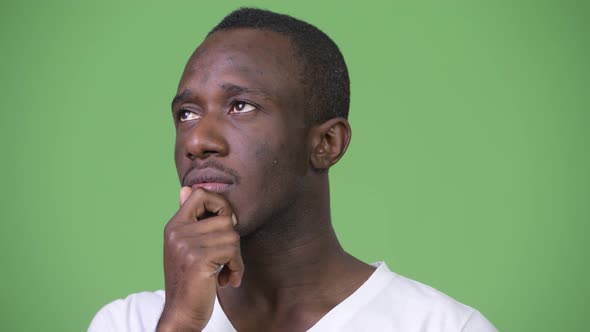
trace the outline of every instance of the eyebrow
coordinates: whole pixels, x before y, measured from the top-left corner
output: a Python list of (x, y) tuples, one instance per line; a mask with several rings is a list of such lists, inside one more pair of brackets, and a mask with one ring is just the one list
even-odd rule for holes
[[(229, 94), (231, 95), (246, 94), (250, 94), (259, 96), (266, 99), (271, 99), (270, 95), (262, 90), (258, 89), (245, 87), (230, 83), (222, 83), (218, 85)], [(174, 107), (174, 105), (187, 99), (191, 95), (191, 91), (189, 89), (185, 89), (179, 94), (174, 97), (171, 103), (171, 107)]]
[(185, 100), (191, 93), (192, 92), (188, 89), (186, 89), (181, 93), (179, 94), (174, 97), (171, 103), (171, 107), (172, 107), (177, 103)]

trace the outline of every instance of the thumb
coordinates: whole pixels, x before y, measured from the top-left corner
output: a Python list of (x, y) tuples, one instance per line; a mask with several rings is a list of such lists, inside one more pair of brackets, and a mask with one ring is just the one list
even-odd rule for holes
[(181, 207), (187, 199), (188, 199), (192, 192), (192, 189), (189, 187), (185, 186), (183, 187), (180, 189), (179, 201)]

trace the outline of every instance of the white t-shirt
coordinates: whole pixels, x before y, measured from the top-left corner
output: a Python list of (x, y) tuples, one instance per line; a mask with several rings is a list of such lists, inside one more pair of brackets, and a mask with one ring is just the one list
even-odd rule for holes
[[(307, 331), (312, 332), (383, 331), (408, 332), (498, 332), (477, 310), (460, 303), (433, 288), (407, 278), (390, 271), (384, 262), (372, 264), (377, 268), (365, 283), (346, 299), (331, 310)], [(96, 315), (87, 331), (92, 332), (114, 331), (155, 331), (165, 300), (165, 292), (160, 290), (155, 292), (145, 292), (133, 294), (124, 299), (117, 300), (103, 307)], [(216, 298), (211, 319), (203, 332), (236, 332)]]

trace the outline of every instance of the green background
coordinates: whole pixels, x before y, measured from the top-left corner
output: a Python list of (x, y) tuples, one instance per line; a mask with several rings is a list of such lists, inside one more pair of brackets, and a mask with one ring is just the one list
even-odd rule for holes
[(174, 130), (168, 108), (186, 59), (206, 34), (229, 10), (247, 4), (287, 13), (315, 24), (337, 41), (348, 63), (352, 82), (351, 119), (354, 139), (346, 156), (331, 172), (334, 223), (341, 241), (349, 251), (367, 262), (385, 260), (392, 270), (432, 286), (479, 310), (502, 331), (584, 331), (587, 322), (590, 294), (588, 228), (590, 213), (590, 37), (590, 7), (583, 1), (402, 1), (353, 3), (313, 1), (286, 2), (112, 1), (3, 1), (0, 5), (1, 213), (0, 245), (1, 329), (5, 331), (83, 331), (102, 305), (137, 291), (162, 289), (162, 228), (177, 208), (178, 185), (173, 160)]

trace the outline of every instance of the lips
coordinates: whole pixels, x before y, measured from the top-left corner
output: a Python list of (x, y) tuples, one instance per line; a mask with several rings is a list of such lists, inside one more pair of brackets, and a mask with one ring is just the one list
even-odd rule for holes
[(185, 177), (183, 182), (183, 186), (189, 186), (194, 190), (197, 188), (203, 188), (210, 191), (220, 193), (228, 191), (234, 184), (232, 177), (222, 172), (218, 171), (214, 169), (203, 169), (199, 170), (195, 170), (190, 173)]
[(196, 190), (195, 189), (200, 187), (205, 189), (209, 191), (221, 193), (221, 192), (225, 192), (229, 188), (230, 184), (215, 182), (204, 182), (202, 183), (198, 183), (191, 186), (192, 190)]

